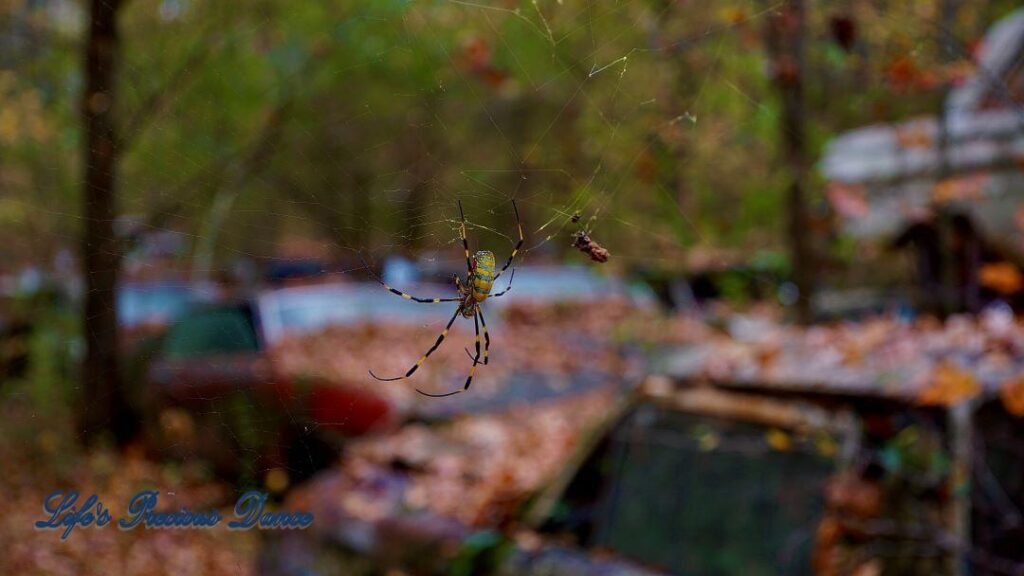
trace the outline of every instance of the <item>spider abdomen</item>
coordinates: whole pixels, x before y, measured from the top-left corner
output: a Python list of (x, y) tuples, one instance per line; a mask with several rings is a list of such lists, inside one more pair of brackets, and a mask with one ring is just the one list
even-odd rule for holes
[(493, 253), (489, 251), (478, 251), (474, 256), (473, 260), (474, 264), (471, 280), (471, 286), (473, 299), (477, 302), (482, 302), (488, 298), (492, 287), (495, 275), (495, 258)]

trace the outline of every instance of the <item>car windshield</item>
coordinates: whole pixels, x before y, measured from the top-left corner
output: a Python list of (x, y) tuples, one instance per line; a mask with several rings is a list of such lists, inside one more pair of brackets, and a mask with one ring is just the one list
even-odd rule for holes
[[(366, 321), (401, 323), (423, 323), (442, 319), (451, 314), (453, 307), (425, 305), (400, 298), (388, 292), (375, 283), (325, 286), (311, 286), (281, 289), (266, 293), (260, 299), (261, 318), (268, 341), (273, 342), (287, 334), (292, 335), (318, 331), (330, 326), (355, 324)], [(452, 287), (422, 284), (408, 287), (410, 292), (432, 297), (452, 297)]]
[(198, 302), (208, 299), (210, 291), (185, 284), (161, 284), (157, 285), (128, 285), (120, 288), (117, 301), (119, 320), (123, 326), (132, 327), (146, 323), (166, 323), (177, 318)]

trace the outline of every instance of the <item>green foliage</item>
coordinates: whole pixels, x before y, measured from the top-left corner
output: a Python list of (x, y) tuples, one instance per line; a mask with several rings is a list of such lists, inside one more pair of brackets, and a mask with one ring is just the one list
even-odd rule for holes
[[(658, 1), (603, 4), (587, 0), (468, 3), (452, 1), (360, 0), (287, 3), (258, 0), (219, 3), (140, 0), (126, 5), (121, 22), (122, 53), (116, 111), (124, 142), (118, 191), (121, 212), (201, 237), (215, 228), (214, 246), (221, 263), (243, 254), (262, 257), (276, 253), (282, 237), (303, 236), (323, 240), (336, 250), (399, 247), (442, 249), (452, 240), (451, 206), (455, 197), (479, 205), (472, 220), (482, 227), (504, 230), (503, 201), (516, 194), (533, 228), (552, 221), (544, 233), (558, 235), (569, 214), (578, 210), (594, 218), (595, 233), (622, 261), (671, 267), (683, 251), (695, 245), (743, 248), (783, 246), (785, 171), (779, 157), (779, 111), (763, 39), (768, 16), (760, 2), (740, 0), (703, 5)], [(20, 6), (0, 15), (18, 19), (24, 10), (36, 50), (12, 55), (13, 68), (0, 72), (0, 183), (6, 193), (0, 207), (5, 262), (36, 260), (73, 241), (81, 182), (79, 156), (80, 25)], [(838, 6), (808, 2), (806, 100), (811, 157), (839, 130), (935, 111), (942, 88), (925, 86), (928, 74), (950, 58), (938, 50), (938, 2), (919, 0)], [(954, 32), (966, 47), (1014, 3), (988, 0), (957, 17)], [(841, 16), (856, 23), (853, 49), (839, 46), (830, 27)], [(210, 216), (217, 202), (228, 205), (224, 222)], [(560, 252), (568, 248), (557, 237), (546, 246)], [(968, 57), (965, 47), (953, 59)]]
[(931, 488), (944, 484), (950, 472), (951, 464), (941, 443), (934, 433), (917, 426), (908, 426), (883, 445), (880, 454), (880, 460), (889, 475), (887, 478), (890, 483), (911, 483)]
[(65, 420), (71, 415), (71, 407), (81, 400), (76, 389), (76, 375), (81, 343), (79, 326), (80, 318), (70, 306), (46, 290), (33, 294), (19, 297), (9, 310), (11, 317), (29, 322), (29, 328), (24, 336), (4, 334), (3, 345), (26, 346), (26, 369), (18, 380), (3, 383), (16, 395), (24, 395), (31, 405), (31, 411), (43, 421), (50, 422)]
[(473, 533), (464, 540), (458, 552), (452, 561), (447, 573), (451, 576), (470, 576), (476, 574), (488, 574), (493, 573), (503, 560), (513, 551), (515, 546), (513, 542), (499, 532), (492, 530), (484, 530)]

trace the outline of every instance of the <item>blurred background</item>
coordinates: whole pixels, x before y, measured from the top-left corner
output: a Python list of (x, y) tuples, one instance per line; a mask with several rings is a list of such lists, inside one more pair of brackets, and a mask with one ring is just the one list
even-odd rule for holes
[[(0, 0), (0, 424), (2, 573), (18, 574), (885, 575), (1024, 575), (1024, 175), (1024, 10), (1005, 0), (717, 0), (478, 0), (233, 0)], [(162, 509), (229, 510), (240, 493), (253, 488), (271, 493), (272, 509), (313, 511), (314, 525), (301, 531), (79, 529), (66, 540), (34, 529), (45, 496), (58, 489), (98, 494), (117, 517), (137, 490), (159, 490)], [(501, 267), (523, 232), (526, 241), (493, 289), (509, 293), (482, 303), (488, 364), (476, 364), (471, 319), (458, 318), (446, 340), (409, 381), (374, 381), (405, 373), (441, 334), (458, 303), (422, 304), (388, 292), (377, 279), (421, 299), (458, 297), (453, 275), (467, 282), (460, 205), (471, 252), (490, 249)], [(472, 388), (444, 399), (421, 396), (459, 390), (473, 369)]]

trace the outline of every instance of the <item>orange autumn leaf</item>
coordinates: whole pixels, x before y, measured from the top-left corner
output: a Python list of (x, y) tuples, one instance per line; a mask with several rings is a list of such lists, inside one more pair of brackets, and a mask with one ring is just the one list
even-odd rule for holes
[(968, 176), (944, 179), (935, 185), (932, 190), (932, 199), (939, 204), (982, 199), (984, 190), (990, 179), (984, 175)]
[(1024, 417), (1024, 377), (1018, 377), (1004, 383), (1000, 391), (1000, 396), (1005, 409), (1011, 414), (1018, 417)]
[(908, 57), (900, 57), (889, 63), (886, 67), (885, 73), (890, 84), (897, 90), (906, 90), (916, 84), (921, 74), (921, 72), (915, 63)]
[(982, 286), (1004, 295), (1010, 295), (1020, 292), (1024, 286), (1024, 276), (1016, 266), (1007, 262), (1001, 262), (999, 263), (987, 264), (982, 266), (979, 272), (979, 280)]
[(776, 343), (769, 343), (757, 347), (755, 351), (755, 356), (759, 366), (763, 369), (769, 369), (774, 365), (775, 365), (781, 356), (782, 350), (780, 346)]
[(929, 385), (922, 391), (919, 397), (919, 402), (924, 405), (943, 406), (952, 406), (974, 397), (981, 392), (981, 385), (973, 374), (948, 361), (944, 361), (935, 368), (931, 376)]

